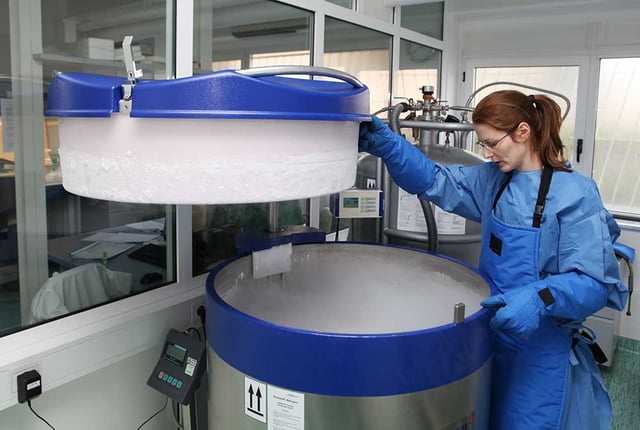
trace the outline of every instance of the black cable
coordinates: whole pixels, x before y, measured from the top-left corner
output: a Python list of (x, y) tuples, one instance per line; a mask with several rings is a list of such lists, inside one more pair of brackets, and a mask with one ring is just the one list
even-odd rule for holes
[(199, 340), (202, 340), (202, 337), (199, 330), (197, 328), (193, 327), (188, 327), (184, 332), (187, 334), (189, 334), (189, 332), (194, 332), (196, 333)]
[(55, 430), (55, 428), (48, 422), (42, 417), (38, 414), (36, 413), (32, 407), (31, 402), (29, 399), (27, 402), (29, 408), (33, 414), (49, 426), (51, 429)]
[(152, 419), (160, 413), (166, 408), (168, 401), (168, 397), (166, 397), (165, 400), (165, 402), (162, 408), (156, 412), (141, 424), (137, 429), (138, 430), (139, 430)]
[(197, 314), (200, 318), (202, 326), (205, 341), (207, 340), (206, 325), (206, 310), (205, 306), (200, 305), (202, 306), (199, 306), (196, 312)]

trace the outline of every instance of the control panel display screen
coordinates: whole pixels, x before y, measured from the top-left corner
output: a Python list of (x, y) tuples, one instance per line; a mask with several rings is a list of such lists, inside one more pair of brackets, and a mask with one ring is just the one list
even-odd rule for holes
[(183, 366), (186, 353), (186, 348), (176, 344), (171, 343), (167, 343), (163, 357), (165, 359), (179, 366)]
[(359, 204), (359, 198), (357, 197), (344, 197), (343, 200), (343, 204), (344, 208), (358, 208)]

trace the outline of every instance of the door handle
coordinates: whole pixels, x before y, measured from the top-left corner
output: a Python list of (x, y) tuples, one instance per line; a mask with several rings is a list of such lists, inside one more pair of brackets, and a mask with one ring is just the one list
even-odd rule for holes
[(582, 153), (583, 149), (583, 139), (577, 139), (576, 158), (576, 160), (579, 164), (580, 160), (580, 157)]

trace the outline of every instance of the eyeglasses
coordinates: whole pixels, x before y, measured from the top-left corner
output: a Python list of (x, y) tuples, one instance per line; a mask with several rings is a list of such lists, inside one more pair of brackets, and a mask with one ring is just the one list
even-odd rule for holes
[(516, 130), (514, 128), (507, 133), (496, 141), (492, 143), (485, 142), (481, 140), (477, 141), (476, 144), (477, 144), (483, 148), (488, 150), (493, 151), (498, 144), (504, 139)]

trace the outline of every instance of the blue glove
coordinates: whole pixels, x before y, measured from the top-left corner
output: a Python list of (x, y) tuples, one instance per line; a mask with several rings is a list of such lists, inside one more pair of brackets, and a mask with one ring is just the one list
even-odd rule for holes
[(426, 190), (433, 180), (435, 172), (435, 164), (414, 146), (399, 135), (395, 133), (376, 116), (372, 116), (372, 122), (361, 122), (359, 134), (359, 152), (366, 152), (383, 159), (391, 176), (400, 187), (412, 194), (420, 194)]
[(481, 306), (489, 308), (498, 308), (495, 315), (490, 321), (490, 325), (492, 329), (506, 333), (515, 337), (528, 338), (539, 326), (541, 318), (548, 313), (543, 301), (536, 290), (531, 286), (526, 286), (509, 291), (503, 294), (498, 294), (490, 297), (481, 302)]
[(381, 120), (377, 116), (372, 116), (372, 122), (361, 122), (359, 133), (359, 152), (367, 152), (383, 159), (386, 154), (392, 150), (394, 146), (399, 144), (399, 140), (403, 138), (394, 132)]

